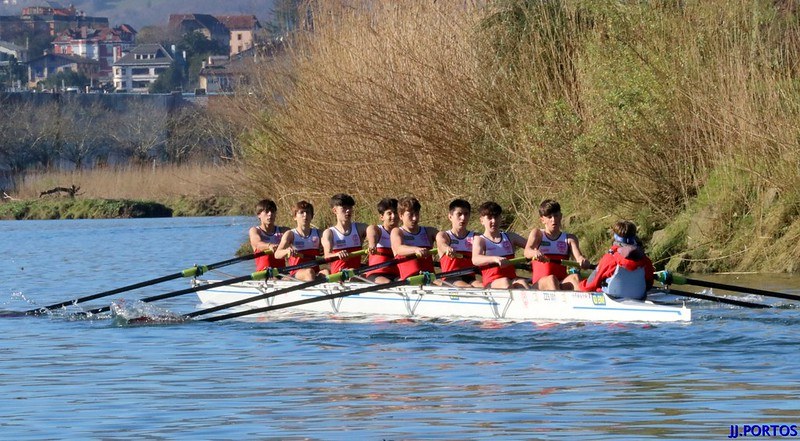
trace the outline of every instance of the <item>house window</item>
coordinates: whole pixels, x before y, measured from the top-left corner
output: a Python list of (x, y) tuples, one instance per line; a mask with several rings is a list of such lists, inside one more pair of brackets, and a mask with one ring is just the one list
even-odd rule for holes
[(122, 70), (121, 68), (117, 68), (116, 71), (116, 75), (118, 76), (122, 76)]
[(133, 68), (130, 70), (132, 70), (131, 74), (134, 75), (148, 75), (150, 72), (149, 68)]
[(237, 33), (237, 40), (241, 41), (242, 39), (242, 35), (241, 33)]

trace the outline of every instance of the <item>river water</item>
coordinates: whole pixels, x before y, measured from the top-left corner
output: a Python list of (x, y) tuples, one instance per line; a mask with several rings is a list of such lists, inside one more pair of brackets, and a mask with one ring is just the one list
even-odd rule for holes
[[(782, 308), (763, 310), (741, 309), (693, 301), (694, 319), (691, 324), (561, 324), (557, 325), (418, 322), (380, 323), (311, 321), (191, 323), (133, 327), (108, 318), (74, 319), (71, 315), (0, 317), (0, 435), (5, 439), (487, 439), (497, 437), (512, 439), (727, 439), (733, 425), (751, 435), (755, 424), (786, 433), (800, 421), (800, 346), (796, 332), (800, 323), (800, 311), (781, 301)], [(245, 238), (250, 219), (232, 217), (131, 220), (16, 221), (0, 223), (0, 309), (20, 311), (173, 273), (197, 263), (206, 264), (227, 259)], [(714, 280), (800, 294), (800, 277), (728, 276)], [(92, 302), (86, 308), (184, 288), (184, 279)], [(157, 303), (162, 307), (178, 313), (193, 311), (198, 302), (192, 294)], [(219, 277), (251, 273), (252, 262), (225, 267)], [(749, 296), (749, 300), (776, 304), (776, 300)]]

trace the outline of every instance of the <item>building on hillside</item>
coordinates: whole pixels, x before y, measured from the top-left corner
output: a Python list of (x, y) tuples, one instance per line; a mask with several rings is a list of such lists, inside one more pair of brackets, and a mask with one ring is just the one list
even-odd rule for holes
[(23, 8), (21, 16), (0, 16), (0, 38), (11, 39), (7, 34), (17, 33), (23, 31), (31, 31), (54, 36), (63, 31), (70, 28), (78, 28), (85, 26), (92, 28), (105, 28), (109, 26), (108, 18), (87, 16), (83, 11), (79, 11), (73, 5), (67, 8), (52, 6), (39, 6)]
[(223, 47), (228, 48), (230, 40), (229, 32), (225, 25), (212, 15), (204, 14), (170, 14), (168, 24), (169, 29), (179, 33), (182, 35), (192, 32), (198, 32), (202, 34), (210, 40), (215, 41)]
[(214, 40), (227, 49), (231, 57), (255, 46), (257, 32), (263, 28), (255, 15), (248, 15), (215, 16), (203, 14), (172, 14), (169, 18), (169, 28), (183, 35), (190, 32), (200, 32), (210, 40)]
[(269, 64), (275, 66), (283, 60), (282, 56), (285, 52), (285, 45), (280, 41), (274, 41), (269, 43), (258, 45), (237, 54), (229, 59), (225, 57), (213, 56), (203, 63), (203, 66), (199, 74), (199, 87), (211, 94), (232, 92), (236, 89), (248, 85), (252, 76), (260, 69)]
[(229, 55), (232, 57), (239, 53), (245, 51), (254, 47), (257, 33), (262, 27), (255, 15), (236, 15), (234, 16), (217, 16), (216, 18), (228, 29), (229, 35)]
[(155, 82), (159, 75), (171, 66), (173, 58), (164, 47), (158, 44), (146, 44), (137, 46), (113, 64), (113, 83), (116, 90), (124, 90), (128, 92), (146, 93), (150, 85)]
[(97, 73), (99, 69), (99, 62), (82, 57), (70, 55), (56, 54), (47, 54), (31, 59), (28, 63), (28, 86), (34, 88), (38, 83), (59, 72), (70, 71), (76, 72), (84, 75), (88, 78), (93, 79), (97, 78)]
[(95, 29), (84, 27), (62, 31), (53, 42), (54, 53), (79, 56), (91, 59), (99, 62), (99, 77), (104, 81), (111, 81), (113, 74), (112, 67), (115, 62), (122, 58), (123, 53), (130, 51), (135, 45), (135, 39), (137, 32), (129, 25), (124, 24), (114, 28), (107, 28)]

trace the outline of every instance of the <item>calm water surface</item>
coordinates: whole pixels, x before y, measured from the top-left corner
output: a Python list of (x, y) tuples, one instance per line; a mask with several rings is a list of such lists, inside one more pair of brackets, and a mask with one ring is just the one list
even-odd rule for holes
[[(496, 326), (475, 322), (373, 323), (310, 321), (193, 323), (152, 326), (124, 326), (107, 318), (72, 320), (68, 316), (0, 318), (0, 435), (4, 439), (482, 439), (497, 437), (512, 439), (727, 439), (732, 424), (800, 424), (800, 345), (797, 337), (799, 309), (746, 310), (696, 303), (692, 324), (660, 325), (562, 324), (548, 327), (525, 323)], [(0, 309), (19, 311), (170, 274), (197, 263), (206, 264), (228, 259), (246, 236), (249, 218), (185, 218), (181, 219), (0, 222)], [(720, 281), (800, 294), (800, 278), (787, 276), (774, 278), (729, 276)], [(89, 303), (93, 307), (184, 288), (184, 279)], [(157, 303), (174, 312), (189, 312), (197, 306), (196, 296), (188, 295)], [(226, 267), (219, 276), (249, 274), (252, 262)], [(751, 296), (752, 301), (776, 302)]]

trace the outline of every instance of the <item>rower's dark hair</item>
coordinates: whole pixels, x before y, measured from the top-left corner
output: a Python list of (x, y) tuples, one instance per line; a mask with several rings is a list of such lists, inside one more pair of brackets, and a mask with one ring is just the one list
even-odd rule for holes
[(398, 200), (394, 198), (385, 198), (379, 201), (377, 205), (377, 209), (378, 213), (382, 215), (385, 211), (390, 210), (397, 212), (398, 206)]
[(612, 229), (613, 233), (623, 238), (636, 238), (637, 233), (637, 229), (636, 225), (632, 222), (627, 220), (619, 220), (612, 225)]
[(410, 211), (417, 212), (421, 212), (421, 205), (418, 199), (414, 197), (402, 197), (398, 202), (398, 214), (401, 215), (406, 212)]
[(346, 207), (355, 207), (356, 203), (353, 197), (347, 194), (343, 193), (339, 193), (331, 197), (330, 202), (330, 207), (333, 208), (337, 206)]
[(561, 212), (560, 204), (556, 201), (551, 199), (547, 199), (542, 201), (539, 207), (539, 216), (550, 216)]
[(451, 213), (457, 208), (461, 208), (463, 210), (467, 212), (471, 212), (471, 206), (469, 202), (463, 199), (454, 199), (449, 205), (448, 211)]
[(479, 206), (478, 211), (480, 216), (488, 216), (499, 217), (502, 213), (502, 209), (500, 205), (493, 201), (486, 201)]
[(255, 207), (256, 215), (260, 214), (262, 211), (273, 212), (277, 212), (277, 207), (276, 203), (272, 200), (267, 198), (268, 199), (263, 199), (258, 202)]
[(295, 203), (292, 209), (292, 216), (294, 217), (297, 213), (297, 212), (301, 210), (305, 210), (305, 211), (313, 216), (314, 212), (314, 207), (309, 201), (302, 200), (296, 203)]

